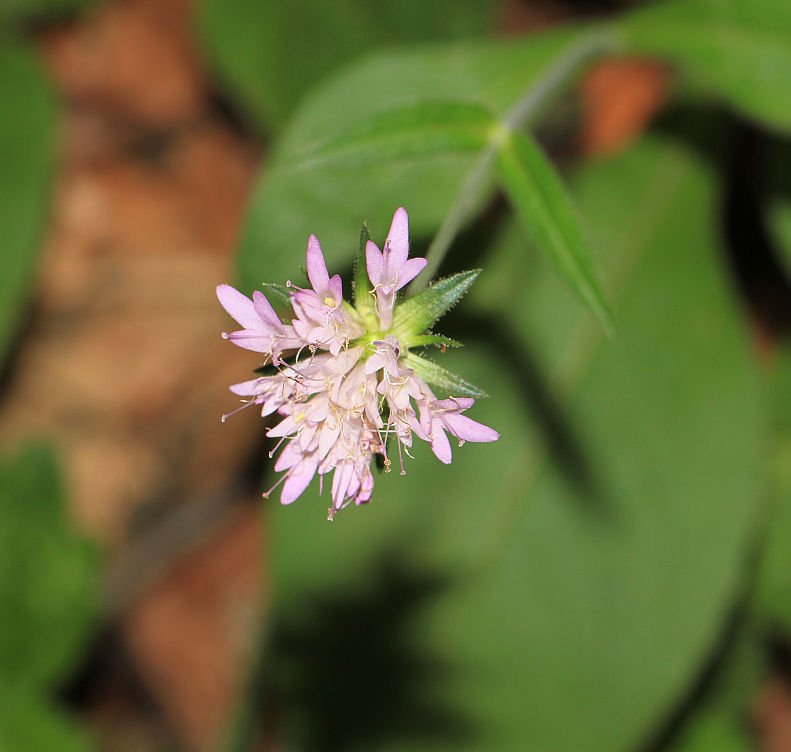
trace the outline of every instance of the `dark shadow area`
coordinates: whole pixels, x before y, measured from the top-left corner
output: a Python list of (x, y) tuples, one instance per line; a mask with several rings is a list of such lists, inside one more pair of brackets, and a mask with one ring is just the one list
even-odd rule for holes
[(770, 173), (773, 168), (772, 161), (785, 151), (791, 166), (791, 146), (778, 138), (737, 118), (725, 109), (682, 106), (669, 108), (657, 121), (655, 129), (682, 142), (707, 161), (719, 176), (722, 187), (719, 208), (719, 220), (723, 241), (721, 245), (733, 285), (737, 289), (747, 311), (762, 332), (771, 339), (791, 337), (791, 281), (780, 258), (780, 252), (766, 225), (765, 207), (773, 189), (791, 197), (791, 177), (779, 186), (770, 186)]
[[(642, 752), (664, 752), (676, 748), (692, 724), (698, 719), (700, 711), (715, 700), (718, 688), (726, 678), (729, 667), (729, 660), (738, 650), (739, 642), (743, 639), (749, 628), (744, 597), (731, 609), (719, 638), (694, 682), (687, 690), (680, 701), (655, 731), (651, 733), (646, 744), (637, 748)], [(744, 732), (748, 735), (750, 730), (748, 719), (745, 712), (744, 723)]]
[(61, 690), (58, 699), (67, 707), (79, 713), (94, 730), (100, 724), (107, 734), (121, 738), (134, 733), (139, 738), (155, 739), (163, 743), (170, 752), (180, 752), (183, 748), (178, 741), (178, 735), (167, 722), (156, 700), (150, 693), (136, 670), (134, 662), (128, 655), (122, 641), (114, 628), (107, 627), (97, 635), (78, 671)]
[(410, 637), (411, 623), (428, 603), (440, 597), (450, 585), (448, 578), (411, 570), (394, 554), (384, 557), (360, 586), (332, 595), (320, 594), (289, 615), (285, 613), (273, 628), (269, 668), (274, 664), (273, 693), (263, 717), (271, 723), (272, 713), (282, 717), (283, 732), (302, 750), (328, 752), (362, 751), (410, 741), (457, 740), (475, 734), (472, 722), (443, 698), (443, 683), (457, 670), (427, 652)]
[[(637, 748), (642, 752), (667, 752), (678, 747), (685, 735), (708, 707), (715, 708), (719, 705), (736, 706), (735, 694), (732, 689), (747, 656), (760, 660), (762, 655), (770, 658), (769, 646), (755, 643), (760, 637), (751, 609), (751, 601), (760, 569), (763, 539), (759, 534), (753, 541), (745, 562), (743, 579), (711, 648), (704, 658), (699, 670), (679, 699), (648, 737), (646, 743)], [(752, 731), (746, 699), (742, 719), (734, 715), (734, 721), (742, 727), (746, 740)]]
[[(735, 136), (730, 175), (723, 201), (723, 219), (728, 257), (740, 290), (752, 313), (770, 336), (788, 338), (791, 334), (791, 282), (779, 256), (779, 251), (766, 225), (765, 208), (770, 192), (769, 179), (770, 161), (781, 149), (775, 138), (746, 125), (741, 125)], [(791, 181), (786, 181), (786, 185), (779, 187), (791, 201)], [(788, 144), (784, 144), (787, 162), (791, 167), (791, 156)]]

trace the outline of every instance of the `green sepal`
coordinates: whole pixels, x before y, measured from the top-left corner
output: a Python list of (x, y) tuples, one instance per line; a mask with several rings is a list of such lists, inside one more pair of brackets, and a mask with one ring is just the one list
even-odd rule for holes
[(430, 385), (447, 392), (448, 396), (481, 398), (489, 396), (483, 390), (454, 373), (442, 367), (431, 361), (409, 352), (403, 359), (405, 365), (414, 371), (417, 376)]
[(263, 291), (275, 311), (280, 318), (288, 321), (291, 317), (292, 312), (290, 294), (287, 286), (280, 284), (265, 282), (261, 284)]
[(463, 343), (443, 335), (435, 334), (430, 332), (407, 338), (402, 344), (405, 349), (416, 347), (435, 346), (441, 348), (458, 348), (463, 347)]
[(354, 264), (353, 283), (352, 287), (354, 307), (359, 315), (368, 326), (368, 328), (375, 328), (377, 322), (376, 320), (374, 302), (371, 292), (372, 288), (367, 274), (366, 255), (366, 243), (372, 239), (367, 223), (363, 222), (360, 232), (358, 249)]
[(266, 364), (253, 369), (253, 373), (259, 376), (274, 376), (280, 373), (280, 369), (270, 362)]
[(401, 341), (411, 341), (412, 336), (423, 332), (434, 324), (438, 319), (458, 302), (479, 275), (481, 270), (476, 269), (459, 273), (440, 279), (421, 292), (397, 305), (394, 311), (392, 330)]

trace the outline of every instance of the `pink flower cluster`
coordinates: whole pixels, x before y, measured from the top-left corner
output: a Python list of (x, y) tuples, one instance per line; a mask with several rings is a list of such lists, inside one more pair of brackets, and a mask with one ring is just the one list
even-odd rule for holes
[(383, 251), (369, 241), (366, 248), (366, 268), (372, 287), (376, 325), (372, 327), (364, 315), (343, 301), (341, 276), (329, 276), (318, 240), (311, 234), (307, 248), (307, 269), (311, 290), (288, 284), (293, 316), (288, 323), (282, 322), (265, 296), (257, 290), (251, 300), (228, 284), (217, 286), (218, 301), (243, 329), (222, 336), (240, 347), (265, 354), (264, 365), (273, 366), (273, 373), (231, 386), (231, 391), (245, 399), (244, 406), (259, 405), (262, 417), (276, 413), (283, 419), (266, 434), (279, 440), (270, 457), (285, 443), (274, 468), (284, 473), (266, 497), (282, 482), (281, 503), (290, 504), (300, 496), (317, 473), (322, 487), (324, 476), (332, 472), (331, 501), (328, 518), (353, 501), (357, 505), (370, 501), (375, 483), (370, 466), (375, 453), (383, 456), (385, 471), (389, 471), (388, 439), (394, 438), (403, 475), (403, 453), (409, 454), (414, 436), (429, 443), (435, 455), (447, 465), (452, 459), (448, 433), (463, 442), (491, 442), (500, 437), (497, 432), (461, 414), (474, 404), (473, 398), (438, 399), (425, 381), (403, 362), (406, 352), (392, 328), (396, 293), (425, 268), (425, 258), (408, 259), (408, 217), (404, 208), (397, 209)]

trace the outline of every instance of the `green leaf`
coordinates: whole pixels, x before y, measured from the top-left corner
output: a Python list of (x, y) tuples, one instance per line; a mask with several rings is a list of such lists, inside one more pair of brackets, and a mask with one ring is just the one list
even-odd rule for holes
[(431, 361), (410, 352), (403, 359), (405, 365), (414, 371), (416, 375), (431, 386), (437, 387), (451, 397), (467, 397), (480, 398), (489, 396), (482, 390), (458, 375), (446, 369)]
[(505, 139), (497, 160), (498, 172), (507, 196), (539, 249), (546, 253), (573, 289), (597, 316), (608, 332), (614, 332), (614, 321), (593, 269), (591, 249), (584, 235), (579, 218), (565, 187), (552, 166), (528, 134), (512, 133)]
[(199, 6), (199, 22), (202, 39), (211, 59), (225, 83), (261, 127), (282, 124), (307, 89), (343, 64), (378, 47), (423, 41), (469, 37), (488, 31), (492, 27), (494, 4), (489, 0), (467, 0), (462, 3), (444, 0), (427, 4), (418, 0), (407, 0), (391, 6), (370, 0), (337, 0), (331, 4), (299, 0), (285, 4), (272, 0), (202, 0)]
[(461, 102), (424, 102), (379, 114), (355, 124), (330, 142), (311, 145), (291, 157), (283, 172), (296, 172), (340, 162), (344, 167), (364, 168), (376, 165), (383, 160), (406, 159), (444, 152), (474, 152), (486, 146), (497, 123), (491, 112), (479, 106)]
[(623, 16), (619, 23), (630, 50), (671, 60), (691, 84), (709, 94), (725, 100), (730, 106), (758, 122), (785, 132), (791, 131), (791, 100), (788, 96), (788, 81), (791, 74), (791, 5), (784, 0), (677, 0), (650, 5)]
[(54, 690), (79, 658), (89, 636), (96, 612), (97, 592), (97, 558), (95, 549), (73, 531), (66, 516), (60, 480), (52, 453), (45, 447), (33, 447), (0, 465), (0, 611), (12, 616), (0, 631), (0, 684), (35, 693)]
[(788, 543), (791, 532), (791, 380), (791, 350), (786, 343), (781, 343), (781, 348), (775, 357), (770, 378), (774, 435), (770, 457), (771, 479), (771, 501), (765, 525), (766, 532), (761, 553), (755, 608), (765, 623), (776, 629), (781, 629), (791, 639), (791, 548)]
[[(433, 46), (415, 50), (379, 53), (333, 77), (312, 92), (289, 124), (252, 196), (238, 261), (241, 287), (252, 288), (262, 279), (285, 280), (304, 259), (305, 240), (311, 231), (319, 238), (329, 269), (345, 268), (354, 254), (351, 244), (364, 217), (376, 237), (388, 227), (396, 207), (407, 207), (413, 241), (435, 233), (456, 201), (464, 182), (480, 168), (481, 154), (469, 150), (484, 129), (487, 117), (503, 121), (519, 103), (530, 102), (534, 112), (544, 100), (545, 91), (554, 91), (565, 72), (602, 43), (600, 31), (573, 29), (539, 35), (520, 42), (482, 42)], [(343, 142), (346, 159), (313, 163), (310, 168), (293, 170), (309, 154)], [(495, 189), (491, 173), (484, 169), (480, 194), (469, 199), (469, 217)], [(392, 116), (398, 138), (371, 139), (370, 133), (382, 133)], [(354, 133), (360, 137), (359, 150), (370, 165), (362, 170), (354, 155)], [(386, 92), (386, 96), (365, 96), (364, 92)], [(496, 129), (488, 133), (491, 143), (497, 136)], [(433, 145), (429, 151), (417, 153), (427, 145)]]
[(441, 348), (458, 348), (463, 346), (463, 343), (452, 339), (443, 335), (428, 333), (415, 336), (410, 339), (410, 347), (433, 346)]
[[(752, 538), (764, 464), (764, 414), (761, 386), (718, 249), (716, 177), (696, 150), (653, 137), (616, 159), (591, 165), (575, 181), (577, 203), (601, 255), (602, 269), (619, 323), (619, 341), (611, 345), (540, 256), (525, 250), (523, 229), (514, 225), (488, 260), (487, 272), (445, 326), (455, 322), (468, 347), (445, 354), (449, 367), (482, 384), (493, 395), (466, 413), (502, 433), (499, 442), (454, 448), (454, 463), (445, 467), (417, 440), (403, 478), (392, 472), (378, 477), (371, 504), (343, 511), (331, 525), (324, 520), (324, 503), (311, 488), (292, 506), (271, 508), (277, 670), (285, 683), (287, 727), (293, 747), (331, 732), (337, 748), (376, 750), (516, 750), (607, 752), (638, 748), (685, 691), (713, 646), (737, 590)], [(328, 695), (356, 697), (349, 710), (327, 701)], [(376, 693), (354, 692), (362, 686), (376, 686)]]
[(462, 298), (479, 275), (481, 270), (477, 269), (458, 273), (438, 280), (421, 292), (399, 303), (394, 310), (392, 328), (405, 348), (409, 348), (415, 345), (413, 337), (423, 332), (430, 327)]
[(85, 733), (69, 718), (60, 710), (48, 703), (44, 703), (40, 699), (15, 690), (7, 691), (3, 686), (2, 702), (0, 706), (0, 749), (17, 752), (88, 752), (94, 748)]
[(290, 320), (293, 314), (289, 289), (286, 285), (261, 281), (260, 286), (275, 311), (280, 318), (285, 321)]
[(0, 44), (0, 78), (3, 82), (2, 91), (3, 115), (0, 120), (0, 214), (3, 218), (0, 230), (0, 362), (7, 353), (21, 320), (23, 308), (28, 296), (46, 215), (53, 158), (53, 140), (55, 121), (55, 104), (48, 85), (31, 51), (11, 43)]

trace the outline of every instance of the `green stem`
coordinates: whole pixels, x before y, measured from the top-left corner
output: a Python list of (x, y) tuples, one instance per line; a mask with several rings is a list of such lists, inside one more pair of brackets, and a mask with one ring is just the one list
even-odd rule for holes
[(475, 162), (430, 246), (426, 255), (428, 261), (425, 271), (408, 287), (408, 294), (412, 295), (422, 290), (435, 275), (455, 237), (466, 223), (479, 200), (500, 149), (510, 133), (523, 127), (551, 97), (575, 75), (584, 63), (593, 57), (613, 51), (617, 48), (617, 37), (610, 29), (598, 29), (566, 48), (529, 87), (492, 132), (489, 143)]

